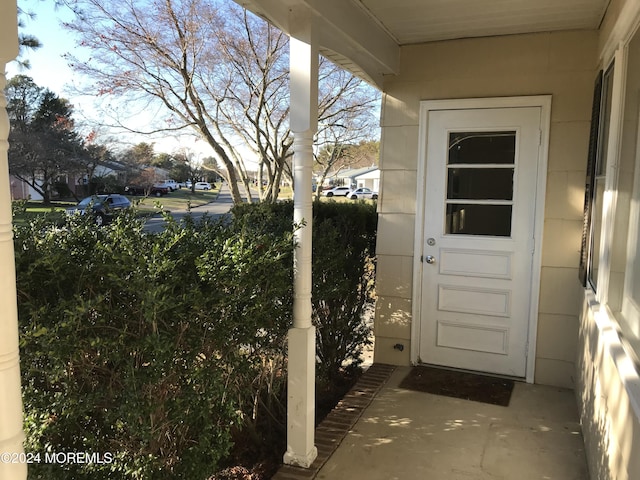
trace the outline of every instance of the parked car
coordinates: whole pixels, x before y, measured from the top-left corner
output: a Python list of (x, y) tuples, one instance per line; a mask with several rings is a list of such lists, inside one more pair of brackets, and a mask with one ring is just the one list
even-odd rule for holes
[(95, 195), (82, 199), (76, 206), (68, 208), (66, 211), (69, 215), (78, 214), (83, 215), (89, 213), (93, 215), (97, 225), (102, 225), (107, 223), (113, 219), (117, 212), (130, 207), (132, 203), (125, 196), (118, 194), (108, 194), (104, 195)]
[(168, 187), (153, 185), (150, 190), (150, 194), (158, 197), (164, 195), (169, 194), (170, 190)]
[(165, 195), (169, 193), (169, 188), (165, 187), (155, 186), (147, 187), (136, 185), (129, 185), (125, 187), (125, 192), (129, 195), (150, 195), (158, 197)]
[(158, 183), (154, 185), (155, 187), (162, 188), (167, 188), (170, 192), (178, 190), (181, 186), (174, 180), (165, 180), (163, 181)]
[(207, 182), (197, 182), (195, 185), (195, 189), (198, 190), (211, 190), (211, 184)]
[(347, 197), (354, 200), (359, 199), (378, 199), (378, 192), (373, 191), (370, 189), (365, 187), (361, 187), (350, 191), (347, 195)]
[(327, 197), (340, 196), (347, 196), (347, 195), (351, 190), (351, 188), (347, 186), (337, 186), (323, 192), (323, 195)]

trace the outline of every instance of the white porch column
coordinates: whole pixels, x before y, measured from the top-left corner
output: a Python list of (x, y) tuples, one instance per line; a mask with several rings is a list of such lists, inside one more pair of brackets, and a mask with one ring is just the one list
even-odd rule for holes
[(315, 412), (315, 329), (311, 321), (311, 299), (312, 279), (311, 275), (312, 215), (312, 195), (313, 137), (317, 129), (318, 101), (318, 49), (313, 30), (313, 18), (306, 12), (295, 12), (291, 12), (290, 64), (290, 117), (291, 129), (294, 135), (294, 221), (299, 224), (304, 220), (305, 226), (296, 232), (297, 247), (294, 256), (294, 295), (293, 328), (289, 329), (288, 346), (288, 361), (287, 450), (284, 456), (284, 463), (308, 468), (318, 455), (314, 442)]
[[(4, 95), (6, 62), (13, 60), (18, 52), (17, 29), (17, 11), (16, 0), (1, 0), (0, 5), (0, 453), (19, 454), (23, 452), (22, 444), (24, 437), (22, 426), (23, 419), (20, 380), (18, 340), (18, 319), (17, 312), (15, 266), (12, 230), (11, 201), (7, 154), (8, 146), (9, 121), (6, 112), (6, 99)], [(0, 457), (0, 480), (21, 480), (27, 478), (27, 464), (6, 462)]]

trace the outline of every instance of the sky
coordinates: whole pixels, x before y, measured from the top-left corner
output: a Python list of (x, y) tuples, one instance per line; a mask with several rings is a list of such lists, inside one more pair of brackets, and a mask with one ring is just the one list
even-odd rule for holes
[(31, 69), (21, 70), (15, 62), (8, 64), (6, 70), (9, 78), (17, 74), (23, 74), (32, 77), (37, 85), (49, 88), (60, 96), (65, 96), (65, 89), (73, 75), (71, 70), (64, 59), (63, 55), (74, 50), (75, 44), (73, 35), (61, 26), (61, 21), (67, 21), (72, 19), (72, 13), (66, 8), (55, 8), (54, 0), (40, 1), (31, 0), (27, 1), (22, 0), (18, 3), (24, 10), (35, 13), (34, 19), (24, 15), (22, 19), (24, 26), (24, 33), (34, 34), (43, 45), (39, 50), (25, 52), (23, 56), (31, 62)]
[[(68, 99), (74, 107), (74, 117), (80, 131), (87, 122), (103, 117), (95, 107), (93, 98), (78, 96), (75, 92), (80, 80), (67, 63), (63, 55), (70, 53), (78, 54), (81, 47), (77, 46), (74, 34), (63, 27), (62, 22), (73, 20), (73, 13), (66, 7), (55, 7), (55, 0), (18, 0), (19, 6), (24, 10), (35, 14), (33, 18), (26, 16), (21, 17), (24, 33), (35, 35), (43, 46), (35, 51), (25, 51), (21, 56), (30, 62), (31, 68), (22, 70), (16, 62), (9, 63), (6, 67), (7, 79), (19, 74), (30, 76), (38, 86), (45, 87), (56, 93), (60, 97)], [(190, 136), (180, 141), (172, 138), (124, 135), (119, 131), (117, 138), (125, 141), (115, 149), (128, 147), (140, 142), (154, 143), (156, 153), (171, 153), (182, 147), (187, 147), (200, 157), (211, 155), (210, 147)], [(89, 127), (84, 127), (87, 131), (82, 133), (88, 133)]]
[[(35, 14), (33, 18), (24, 15), (21, 19), (24, 24), (24, 33), (35, 35), (42, 42), (42, 47), (34, 51), (25, 51), (22, 57), (30, 62), (31, 68), (27, 70), (21, 70), (16, 62), (9, 63), (6, 68), (8, 78), (18, 74), (31, 76), (37, 85), (48, 88), (59, 96), (70, 101), (74, 108), (74, 116), (78, 130), (85, 135), (94, 128), (87, 126), (105, 117), (97, 107), (97, 97), (80, 96), (76, 93), (82, 79), (68, 65), (63, 55), (70, 53), (82, 58), (82, 48), (77, 45), (75, 34), (64, 28), (62, 22), (73, 22), (74, 14), (66, 6), (56, 7), (55, 0), (18, 0), (19, 6), (24, 10)], [(188, 148), (198, 159), (214, 155), (213, 149), (203, 141), (197, 139), (192, 135), (186, 135), (179, 140), (166, 134), (153, 137), (129, 134), (118, 133), (100, 128), (97, 142), (106, 144), (114, 151), (122, 150), (141, 142), (154, 143), (156, 153), (172, 153), (181, 148)], [(158, 111), (146, 109), (144, 114), (134, 117), (137, 124), (129, 126), (143, 131), (153, 120)], [(237, 146), (241, 154), (250, 165), (255, 164), (255, 156), (243, 146), (238, 138)], [(117, 138), (118, 144), (109, 143), (112, 138)]]

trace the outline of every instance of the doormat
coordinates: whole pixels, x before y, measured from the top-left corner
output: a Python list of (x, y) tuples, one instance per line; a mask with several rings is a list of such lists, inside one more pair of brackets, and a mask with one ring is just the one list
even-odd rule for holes
[(399, 386), (401, 388), (474, 401), (508, 407), (514, 385), (513, 380), (474, 374), (470, 373), (423, 366), (417, 366), (412, 368), (408, 375), (403, 379)]

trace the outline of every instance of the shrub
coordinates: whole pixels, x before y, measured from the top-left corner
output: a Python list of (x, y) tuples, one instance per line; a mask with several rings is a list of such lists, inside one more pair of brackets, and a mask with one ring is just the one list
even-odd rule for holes
[(318, 373), (332, 383), (345, 365), (358, 366), (362, 361), (363, 348), (370, 343), (370, 326), (364, 322), (363, 316), (367, 307), (374, 302), (375, 258), (377, 219), (375, 204), (361, 202), (349, 203), (327, 202), (314, 202), (313, 267), (313, 294), (312, 301), (314, 322), (317, 328)]
[[(364, 347), (370, 343), (370, 327), (362, 320), (365, 309), (372, 304), (374, 299), (375, 249), (377, 226), (376, 204), (361, 202), (326, 202), (316, 201), (313, 205), (313, 248), (312, 271), (313, 280), (312, 307), (313, 321), (317, 328), (317, 341), (318, 373), (322, 381), (333, 382), (345, 365), (358, 366), (362, 361), (361, 355)], [(291, 220), (293, 216), (293, 201), (287, 201), (274, 204), (247, 204), (234, 207), (233, 212), (236, 222), (261, 234), (268, 232), (280, 235), (291, 228)]]
[(246, 424), (257, 423), (261, 405), (269, 403), (267, 367), (283, 357), (284, 340), (290, 320), (290, 271), (292, 248), (292, 235), (246, 235), (241, 228), (230, 230), (210, 221), (178, 227), (173, 221), (161, 235), (146, 235), (135, 217), (125, 214), (108, 226), (98, 229), (88, 219), (72, 218), (59, 229), (37, 221), (15, 232), (17, 276), (25, 414), (26, 450), (33, 453), (78, 452), (115, 456), (112, 462), (102, 463), (53, 465), (41, 463), (30, 466), (30, 478), (73, 479), (127, 478), (134, 479), (209, 478), (230, 448), (233, 431)]
[[(206, 219), (179, 225), (167, 216), (168, 227), (159, 234), (146, 234), (132, 212), (119, 216), (109, 225), (97, 229), (90, 217), (74, 216), (53, 224), (45, 218), (15, 229), (16, 262), (27, 452), (36, 454), (81, 452), (99, 456), (106, 463), (31, 464), (30, 479), (204, 479), (213, 474), (227, 455), (235, 438), (265, 443), (284, 438), (286, 334), (291, 322), (292, 302), (293, 204), (285, 202), (272, 205), (248, 205), (234, 208), (235, 219), (225, 225)], [(327, 382), (336, 376), (347, 362), (357, 366), (362, 348), (368, 341), (369, 330), (362, 320), (363, 309), (372, 301), (376, 220), (375, 207), (362, 203), (315, 203), (314, 212), (313, 319), (318, 328), (319, 375)]]

